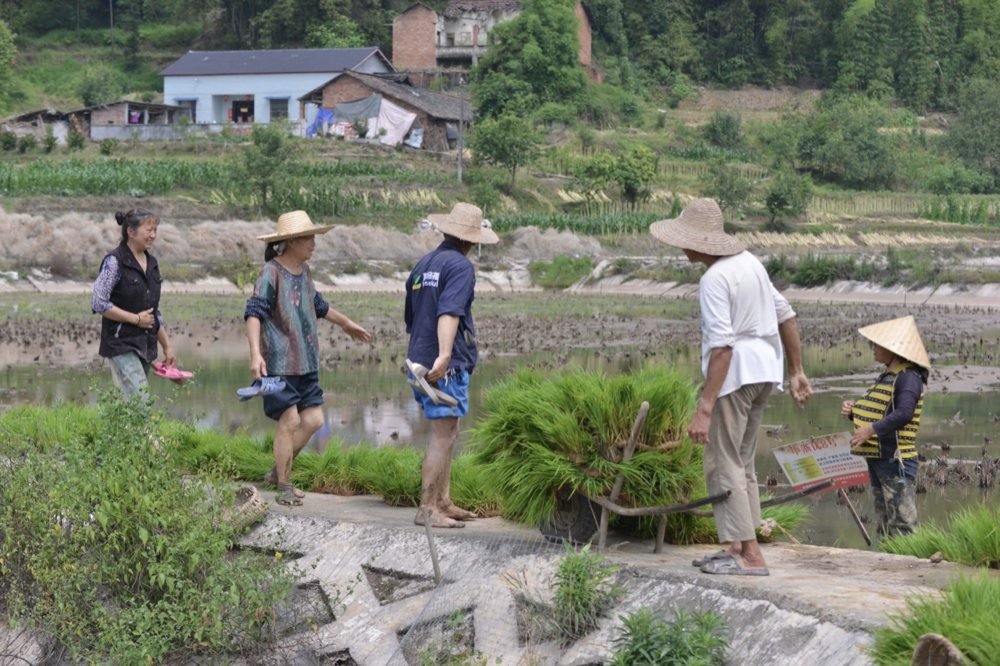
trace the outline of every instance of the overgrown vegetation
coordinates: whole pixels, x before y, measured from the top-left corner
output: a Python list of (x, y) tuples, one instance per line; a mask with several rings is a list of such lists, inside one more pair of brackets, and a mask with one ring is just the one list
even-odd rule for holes
[(223, 519), (231, 494), (207, 468), (198, 479), (185, 481), (177, 461), (178, 448), (172, 438), (164, 437), (159, 417), (148, 405), (104, 396), (97, 408), (65, 406), (56, 411), (22, 408), (8, 411), (0, 422), (0, 466), (5, 481), (0, 486), (0, 610), (8, 618), (40, 631), (75, 660), (118, 663), (153, 663), (177, 654), (250, 654), (275, 640), (275, 609), (289, 591), (293, 573), (268, 558), (233, 557), (236, 530)]
[(678, 608), (672, 621), (668, 622), (658, 617), (648, 609), (642, 609), (637, 612), (622, 617), (623, 631), (616, 638), (612, 666), (722, 666), (727, 646), (726, 628), (722, 616), (710, 611), (692, 613)]
[(545, 288), (565, 289), (575, 284), (588, 275), (592, 267), (592, 260), (588, 257), (579, 257), (557, 256), (551, 261), (533, 261), (528, 264), (528, 270), (535, 285)]
[(920, 595), (907, 599), (907, 612), (890, 615), (891, 625), (876, 630), (874, 643), (870, 654), (878, 666), (908, 666), (912, 660), (914, 648), (921, 636), (928, 633), (939, 634), (952, 643), (964, 656), (969, 664), (984, 666), (995, 663), (1000, 650), (1000, 634), (997, 630), (997, 615), (1000, 610), (1000, 578), (983, 574), (971, 577), (963, 577), (951, 583), (942, 595)]
[(616, 583), (614, 578), (619, 568), (611, 565), (605, 558), (591, 552), (589, 544), (577, 551), (567, 542), (566, 552), (556, 571), (553, 605), (553, 619), (558, 629), (563, 644), (568, 645), (594, 630), (623, 592), (621, 586)]

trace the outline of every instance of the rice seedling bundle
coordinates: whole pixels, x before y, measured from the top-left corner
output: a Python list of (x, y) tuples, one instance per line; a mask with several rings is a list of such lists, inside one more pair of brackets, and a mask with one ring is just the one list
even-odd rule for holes
[(880, 547), (885, 552), (927, 558), (940, 551), (948, 561), (974, 566), (1000, 569), (1000, 506), (977, 505), (963, 509), (952, 516), (947, 525), (943, 527), (931, 522), (922, 525), (913, 533), (883, 540)]
[[(618, 502), (626, 506), (659, 506), (688, 501), (703, 495), (702, 450), (691, 443), (683, 434), (695, 407), (695, 389), (687, 379), (668, 367), (649, 366), (636, 373), (611, 377), (577, 369), (547, 377), (535, 370), (521, 369), (486, 392), (485, 417), (470, 434), (470, 448), (476, 462), (486, 467), (485, 490), (502, 498), (503, 516), (528, 524), (551, 520), (561, 499), (579, 492), (592, 497), (608, 495), (619, 472), (625, 480)], [(682, 543), (713, 538), (711, 524), (686, 515), (675, 515), (668, 518), (668, 539)], [(628, 462), (621, 459), (641, 402), (649, 401), (650, 410), (637, 441), (637, 453)], [(638, 521), (643, 532), (651, 527), (652, 520)]]

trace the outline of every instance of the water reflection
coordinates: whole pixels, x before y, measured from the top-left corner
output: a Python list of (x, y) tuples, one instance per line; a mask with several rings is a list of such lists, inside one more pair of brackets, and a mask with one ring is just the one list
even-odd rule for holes
[[(367, 442), (382, 446), (424, 446), (430, 434), (400, 370), (391, 358), (402, 359), (400, 350), (383, 352), (382, 363), (361, 363), (345, 354), (319, 373), (326, 397), (324, 426), (309, 445), (321, 451), (334, 436), (349, 444)], [(249, 383), (246, 361), (234, 353), (220, 354), (187, 350), (185, 367), (196, 372), (196, 381), (180, 387), (155, 377), (149, 381), (159, 404), (174, 418), (191, 422), (197, 427), (271, 437), (275, 425), (263, 415), (259, 400), (239, 402), (234, 389)], [(819, 390), (805, 410), (796, 408), (788, 395), (773, 395), (766, 411), (759, 441), (758, 472), (762, 484), (770, 475), (782, 484), (786, 482), (771, 452), (771, 448), (813, 436), (847, 429), (848, 424), (838, 413), (843, 399), (856, 398), (875, 373), (873, 367), (869, 375), (815, 382)], [(980, 459), (985, 442), (991, 456), (999, 455), (996, 431), (994, 394), (989, 392), (944, 392), (932, 384), (925, 405), (919, 441), (926, 456), (937, 456), (943, 444), (949, 458)], [(64, 402), (96, 403), (98, 391), (111, 386), (106, 368), (86, 372), (80, 368), (35, 368), (25, 366), (8, 368), (2, 374), (6, 403), (52, 405)], [(865, 546), (845, 507), (837, 506), (833, 492), (804, 499), (813, 509), (813, 520), (797, 534), (804, 542), (851, 547)], [(472, 383), (470, 401), (472, 420), (480, 413), (484, 391), (517, 367), (528, 365), (552, 369), (552, 354), (494, 356), (484, 359)], [(978, 502), (996, 501), (973, 484), (935, 487), (916, 498), (921, 520), (942, 519), (959, 508)], [(610, 354), (592, 349), (570, 352), (568, 362), (586, 369), (614, 373), (632, 371), (643, 363), (642, 354), (620, 351)], [(660, 356), (661, 362), (670, 359), (680, 371), (696, 380), (700, 379), (699, 355), (691, 347), (678, 347)], [(872, 518), (871, 495), (866, 491), (850, 496), (863, 516)], [(778, 495), (789, 490), (778, 485), (767, 491)]]

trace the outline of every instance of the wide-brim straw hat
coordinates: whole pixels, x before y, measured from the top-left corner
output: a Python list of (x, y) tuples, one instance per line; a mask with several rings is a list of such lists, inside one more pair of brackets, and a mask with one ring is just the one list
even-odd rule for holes
[(306, 236), (323, 234), (331, 230), (332, 226), (317, 225), (313, 223), (306, 212), (298, 210), (282, 214), (278, 219), (275, 233), (256, 237), (259, 240), (270, 243)]
[(859, 334), (874, 343), (888, 350), (897, 356), (929, 369), (931, 364), (917, 327), (913, 315), (878, 323), (863, 327), (858, 330)]
[(494, 244), (499, 242), (499, 237), (492, 229), (489, 222), (484, 217), (481, 209), (471, 204), (459, 202), (455, 205), (450, 213), (444, 214), (432, 214), (427, 216), (427, 220), (443, 233), (470, 242), (478, 244)]
[(714, 256), (729, 256), (737, 254), (745, 250), (745, 245), (735, 237), (724, 232), (722, 211), (714, 200), (706, 198), (694, 199), (685, 207), (677, 218), (657, 221), (650, 226), (650, 232), (657, 239), (672, 246), (695, 251)]

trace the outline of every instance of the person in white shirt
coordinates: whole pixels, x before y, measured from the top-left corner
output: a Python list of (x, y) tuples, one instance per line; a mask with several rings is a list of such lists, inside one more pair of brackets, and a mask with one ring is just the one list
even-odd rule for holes
[(707, 268), (699, 283), (702, 336), (702, 368), (705, 379), (688, 433), (694, 443), (705, 445), (704, 470), (709, 495), (731, 490), (731, 497), (713, 507), (719, 539), (729, 547), (692, 563), (709, 574), (769, 575), (755, 532), (762, 519), (755, 465), (757, 433), (768, 398), (774, 388), (781, 389), (785, 357), (788, 364), (790, 393), (800, 407), (812, 396), (812, 389), (802, 367), (800, 342), (795, 312), (774, 287), (760, 261), (746, 250), (742, 242), (724, 231), (722, 213), (714, 199), (697, 199), (688, 204), (676, 219), (657, 221), (649, 228), (653, 237), (684, 252), (690, 262), (704, 264)]

